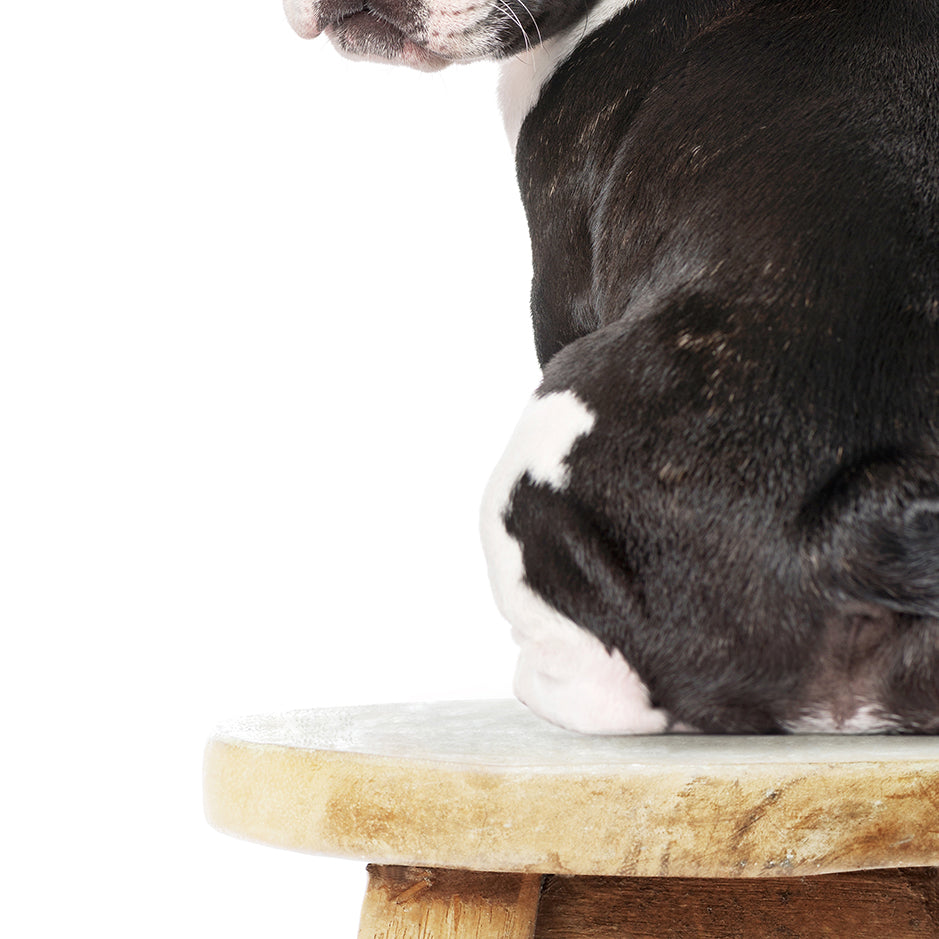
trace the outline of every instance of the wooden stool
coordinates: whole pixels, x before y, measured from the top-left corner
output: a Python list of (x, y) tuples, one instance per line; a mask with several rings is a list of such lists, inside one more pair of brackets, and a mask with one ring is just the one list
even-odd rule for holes
[(372, 862), (359, 939), (478, 937), (489, 939), (630, 939), (640, 937), (907, 939), (939, 936), (939, 738), (802, 736), (746, 737), (582, 737), (548, 726), (511, 700), (319, 710), (244, 719), (221, 728), (208, 744), (205, 759), (205, 802), (209, 822), (222, 831), (266, 844)]

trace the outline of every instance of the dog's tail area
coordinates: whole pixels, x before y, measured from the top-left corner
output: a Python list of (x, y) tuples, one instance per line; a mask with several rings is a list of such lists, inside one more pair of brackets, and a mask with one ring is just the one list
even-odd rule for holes
[(807, 504), (804, 515), (809, 530), (825, 534), (808, 544), (809, 569), (818, 589), (831, 599), (830, 616), (825, 620), (818, 668), (814, 672), (796, 729), (939, 732), (939, 456), (883, 453), (842, 470)]

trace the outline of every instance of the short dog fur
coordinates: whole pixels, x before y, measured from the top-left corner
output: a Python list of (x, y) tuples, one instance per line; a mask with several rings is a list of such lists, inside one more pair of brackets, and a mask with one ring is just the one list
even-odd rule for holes
[(534, 334), (544, 377), (484, 495), (482, 531), (494, 592), (521, 648), (515, 691), (536, 713), (584, 732), (939, 732), (939, 0), (285, 0), (289, 19), (301, 36), (327, 35), (348, 56), (402, 62), (425, 70), (486, 56), (505, 59), (501, 94), (532, 240)]

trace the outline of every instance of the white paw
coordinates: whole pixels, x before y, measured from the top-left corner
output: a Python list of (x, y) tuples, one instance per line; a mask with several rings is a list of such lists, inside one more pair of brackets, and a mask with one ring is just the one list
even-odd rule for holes
[(513, 629), (513, 635), (521, 646), (515, 678), (515, 692), (518, 698), (539, 716), (568, 729), (590, 734), (654, 734), (666, 731), (669, 720), (667, 712), (651, 707), (648, 690), (617, 649), (610, 653), (598, 639), (543, 604), (546, 615), (541, 618), (537, 635), (524, 635)]

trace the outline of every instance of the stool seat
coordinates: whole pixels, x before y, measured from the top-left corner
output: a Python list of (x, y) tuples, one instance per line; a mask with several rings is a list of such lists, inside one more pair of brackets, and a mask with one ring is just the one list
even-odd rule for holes
[(727, 736), (583, 737), (546, 724), (514, 701), (476, 701), (311, 710), (240, 719), (220, 727), (208, 743), (203, 769), (207, 820), (221, 831), (270, 845), (391, 865), (493, 872), (683, 878), (770, 878), (887, 868), (939, 866), (939, 738), (866, 736)]

